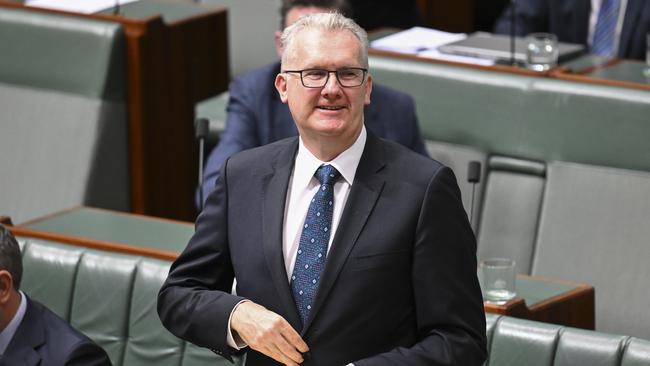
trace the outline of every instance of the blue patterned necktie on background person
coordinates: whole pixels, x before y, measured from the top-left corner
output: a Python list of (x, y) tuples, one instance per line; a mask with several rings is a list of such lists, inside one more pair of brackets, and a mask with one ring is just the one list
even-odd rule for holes
[(323, 165), (317, 169), (315, 174), (321, 185), (311, 201), (305, 220), (302, 231), (295, 263), (291, 279), (291, 286), (293, 297), (303, 323), (304, 324), (308, 316), (320, 282), (320, 277), (324, 267), (330, 235), (332, 221), (334, 198), (333, 191), (336, 180), (340, 177), (340, 173), (331, 165)]
[(598, 55), (608, 57), (614, 56), (615, 32), (618, 20), (620, 3), (620, 0), (603, 0), (601, 6), (595, 28), (592, 46), (592, 53)]

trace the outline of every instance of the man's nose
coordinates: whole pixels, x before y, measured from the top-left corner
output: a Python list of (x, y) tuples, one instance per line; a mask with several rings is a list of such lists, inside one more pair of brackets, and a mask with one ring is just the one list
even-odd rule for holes
[(336, 95), (340, 94), (341, 88), (341, 86), (339, 82), (337, 77), (336, 72), (332, 71), (331, 70), (327, 81), (322, 90), (322, 94), (327, 95)]

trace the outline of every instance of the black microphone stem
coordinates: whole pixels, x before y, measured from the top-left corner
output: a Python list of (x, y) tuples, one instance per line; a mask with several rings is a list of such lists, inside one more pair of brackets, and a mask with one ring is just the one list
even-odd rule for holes
[(515, 28), (516, 18), (516, 0), (511, 0), (511, 13), (510, 36), (510, 52), (511, 56), (510, 63), (512, 66), (516, 66), (515, 55), (515, 32), (516, 26)]

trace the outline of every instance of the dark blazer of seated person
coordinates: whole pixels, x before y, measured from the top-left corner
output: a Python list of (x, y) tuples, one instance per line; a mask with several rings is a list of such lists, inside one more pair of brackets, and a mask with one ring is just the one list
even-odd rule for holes
[(70, 366), (75, 365), (82, 366), (99, 366), (112, 365), (105, 351), (85, 336), (76, 330), (44, 306), (28, 298), (20, 289), (20, 285), (23, 271), (21, 251), (15, 238), (4, 226), (0, 225), (0, 366)]
[[(591, 10), (591, 0), (518, 0), (515, 7), (515, 33), (521, 37), (534, 32), (549, 32), (557, 35), (559, 41), (588, 45), (589, 21)], [(627, 5), (621, 30), (617, 54), (619, 58), (645, 60), (646, 50), (646, 35), (650, 30), (650, 1), (644, 0), (627, 0)], [(511, 23), (511, 6), (509, 6), (497, 21), (495, 27), (495, 33), (509, 34)]]
[(14, 366), (18, 365), (29, 366), (70, 366), (74, 365), (85, 366), (99, 366), (112, 365), (104, 350), (84, 335), (74, 329), (50, 310), (39, 303), (26, 297), (27, 306), (24, 318), (14, 336), (0, 362), (0, 366)]
[[(238, 152), (271, 143), (288, 137), (297, 136), (298, 132), (287, 104), (282, 103), (274, 86), (275, 78), (280, 71), (280, 63), (277, 62), (244, 74), (233, 81), (229, 89), (230, 94), (227, 110), (226, 126), (219, 143), (211, 152), (205, 165), (205, 173), (203, 183), (203, 201), (214, 190), (219, 171), (226, 159)], [(366, 127), (377, 136), (397, 142), (423, 155), (428, 156), (420, 133), (413, 100), (409, 95), (374, 83), (370, 104), (365, 106), (364, 111)]]

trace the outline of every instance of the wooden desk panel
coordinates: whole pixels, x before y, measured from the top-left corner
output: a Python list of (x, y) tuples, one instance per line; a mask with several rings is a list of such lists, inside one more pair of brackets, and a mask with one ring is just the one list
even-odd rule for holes
[(517, 275), (517, 297), (502, 305), (485, 302), (484, 307), (486, 312), (545, 322), (586, 329), (595, 329), (595, 293), (593, 287), (585, 284), (546, 278), (521, 275)]
[[(28, 7), (0, 0), (0, 6), (18, 8), (26, 10), (116, 22), (123, 25), (126, 39), (127, 69), (127, 104), (129, 141), (131, 210), (136, 213), (186, 220), (193, 220), (196, 215), (194, 195), (196, 186), (198, 147), (194, 139), (194, 106), (196, 102), (227, 90), (229, 81), (227, 30), (227, 14), (225, 8), (203, 8), (193, 5), (161, 1), (129, 3), (121, 7), (120, 15), (114, 15), (110, 12), (97, 14), (82, 14), (64, 11)], [(202, 10), (189, 12), (187, 17), (171, 17), (168, 21), (155, 11), (163, 12), (166, 6), (177, 12), (180, 7), (195, 7)]]

